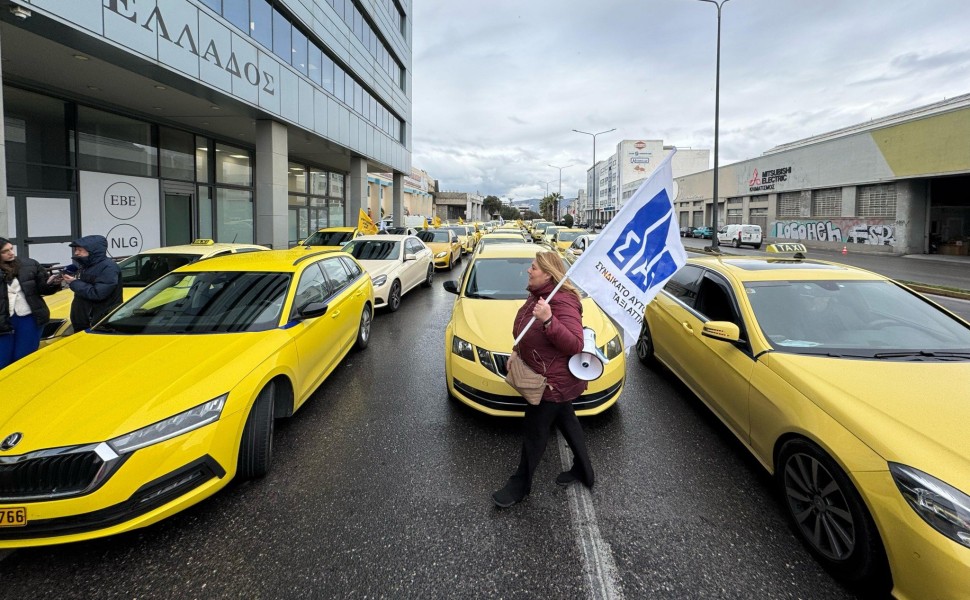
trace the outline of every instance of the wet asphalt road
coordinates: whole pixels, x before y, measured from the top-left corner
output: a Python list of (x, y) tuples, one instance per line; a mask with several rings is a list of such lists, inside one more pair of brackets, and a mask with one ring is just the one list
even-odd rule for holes
[(557, 440), (548, 447), (530, 498), (509, 510), (495, 509), (488, 495), (512, 472), (518, 458), (519, 432), (516, 420), (488, 418), (448, 399), (444, 381), (442, 335), (455, 297), (441, 289), (442, 273), (432, 289), (418, 289), (405, 297), (400, 312), (376, 316), (370, 348), (350, 355), (294, 418), (278, 422), (273, 470), (264, 480), (231, 485), (215, 496), (156, 525), (132, 533), (84, 543), (0, 553), (0, 598), (799, 598), (832, 599), (853, 597), (814, 562), (785, 524), (769, 477), (704, 407), (668, 375), (650, 372), (632, 358), (621, 402), (607, 414), (584, 421), (598, 482), (592, 492), (561, 489), (552, 482), (564, 463)]

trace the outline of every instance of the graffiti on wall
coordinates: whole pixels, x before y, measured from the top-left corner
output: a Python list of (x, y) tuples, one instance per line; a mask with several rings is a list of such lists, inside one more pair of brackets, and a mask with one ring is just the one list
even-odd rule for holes
[(787, 222), (779, 221), (773, 222), (772, 237), (784, 239), (811, 241), (827, 241), (876, 245), (896, 245), (895, 228), (893, 224), (872, 223), (850, 219), (841, 219), (834, 221), (795, 221)]

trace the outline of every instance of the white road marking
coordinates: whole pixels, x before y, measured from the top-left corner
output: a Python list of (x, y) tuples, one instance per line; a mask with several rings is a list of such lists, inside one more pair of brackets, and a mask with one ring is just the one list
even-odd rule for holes
[[(588, 597), (592, 600), (622, 600), (624, 596), (617, 577), (617, 571), (610, 547), (600, 534), (591, 495), (588, 489), (583, 484), (572, 484), (567, 489), (571, 519), (583, 560), (583, 571), (587, 582), (589, 593)], [(558, 446), (563, 471), (572, 467), (572, 454), (562, 435), (557, 431)]]

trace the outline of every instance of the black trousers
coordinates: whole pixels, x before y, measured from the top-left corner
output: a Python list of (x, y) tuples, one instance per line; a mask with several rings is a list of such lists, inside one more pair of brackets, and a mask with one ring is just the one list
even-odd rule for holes
[(523, 428), (524, 436), (519, 466), (506, 485), (515, 499), (520, 500), (530, 493), (533, 476), (545, 450), (553, 425), (557, 427), (564, 437), (573, 454), (573, 464), (570, 471), (581, 482), (590, 487), (594, 484), (594, 473), (589, 457), (584, 434), (571, 402), (557, 403), (543, 401), (538, 405), (530, 405), (526, 407)]

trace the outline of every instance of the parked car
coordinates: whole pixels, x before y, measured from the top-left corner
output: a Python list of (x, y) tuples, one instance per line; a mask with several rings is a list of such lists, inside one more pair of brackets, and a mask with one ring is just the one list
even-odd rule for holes
[(363, 349), (369, 344), (374, 302), (372, 282), (357, 261), (347, 254), (298, 248), (230, 255), (194, 262), (162, 276), (95, 326), (33, 353), (0, 371), (0, 420), (5, 438), (0, 468), (0, 549), (76, 542), (126, 532), (158, 522), (216, 493), (234, 479), (257, 479), (271, 470), (274, 421), (296, 413), (353, 348)]
[(756, 249), (760, 249), (762, 242), (762, 231), (760, 226), (747, 224), (732, 224), (723, 226), (719, 230), (717, 236), (719, 243), (726, 245), (730, 244), (737, 248), (743, 245), (748, 245), (752, 246)]
[(371, 277), (374, 288), (375, 306), (379, 308), (385, 307), (391, 312), (397, 311), (400, 306), (402, 296), (419, 285), (431, 287), (434, 275), (432, 251), (415, 236), (381, 234), (359, 237), (347, 243), (341, 250), (355, 257)]
[(689, 226), (685, 226), (680, 228), (679, 231), (681, 237), (691, 237), (692, 235), (693, 228)]
[(696, 238), (702, 238), (711, 239), (713, 234), (712, 227), (707, 226), (693, 228), (691, 232), (691, 237)]
[[(690, 258), (647, 307), (636, 351), (641, 363), (664, 365), (701, 399), (772, 476), (785, 514), (809, 551), (833, 574), (876, 597), (919, 598), (960, 598), (970, 589), (970, 404), (965, 398), (970, 375), (970, 324), (887, 277), (846, 265), (798, 258), (806, 249), (798, 244), (769, 245), (767, 257), (729, 256)], [(785, 257), (771, 252), (783, 249), (796, 254)]]

